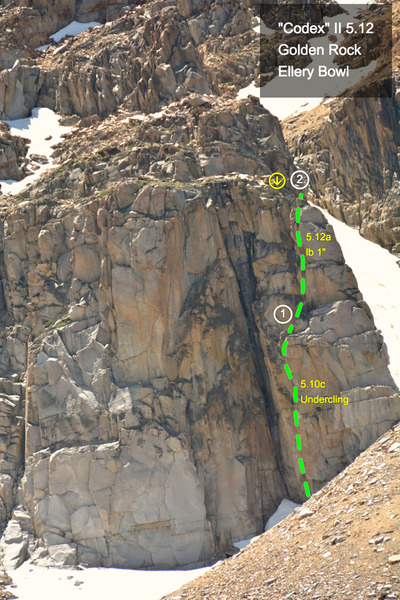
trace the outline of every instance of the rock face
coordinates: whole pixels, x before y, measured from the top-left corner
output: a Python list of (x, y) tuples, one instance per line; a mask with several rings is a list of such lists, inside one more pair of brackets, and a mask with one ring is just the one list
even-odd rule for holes
[[(284, 494), (302, 500), (292, 421), (291, 385), (284, 372), (280, 348), (282, 328), (272, 318), (273, 307), (281, 302), (296, 305), (301, 297), (292, 227), (293, 209), (290, 196), (277, 195), (252, 178), (234, 176), (191, 184), (149, 183), (138, 189), (127, 181), (110, 194), (60, 218), (48, 217), (43, 225), (34, 225), (36, 208), (31, 202), (7, 224), (6, 248), (17, 223), (21, 223), (24, 257), (19, 262), (20, 275), (9, 307), (22, 317), (18, 305), (26, 277), (38, 316), (52, 298), (54, 324), (31, 345), (27, 378), (26, 464), (19, 497), (24, 510), (32, 517), (34, 531), (52, 558), (118, 567), (173, 566), (205, 560), (222, 546), (259, 530)], [(307, 301), (310, 307), (289, 339), (288, 356), (298, 383), (307, 364), (307, 377), (327, 380), (327, 393), (347, 394), (349, 406), (307, 406), (303, 412), (303, 455), (312, 489), (317, 490), (399, 417), (399, 398), (389, 374), (382, 341), (335, 242), (323, 269), (315, 262), (307, 267)], [(304, 207), (303, 232), (327, 229), (326, 222), (318, 210)], [(9, 264), (9, 250), (3, 260)]]
[[(102, 207), (92, 206), (92, 212), (76, 216), (72, 237), (84, 243), (71, 249), (72, 280), (88, 287), (88, 301), (71, 306), (68, 317), (75, 322), (55, 331), (30, 357), (27, 449), (29, 454), (23, 484), (23, 500), (33, 517), (35, 529), (49, 545), (72, 541), (78, 544), (78, 558), (86, 563), (122, 566), (172, 566), (201, 560), (211, 555), (223, 532), (227, 541), (262, 526), (264, 515), (271, 511), (286, 488), (279, 474), (270, 437), (263, 396), (250, 352), (245, 318), (240, 304), (238, 283), (224, 245), (215, 210), (207, 211), (204, 199), (193, 198), (193, 191), (146, 187), (137, 195), (124, 220), (95, 234), (95, 220)], [(94, 523), (86, 538), (81, 539), (82, 497)], [(62, 448), (53, 455), (44, 456), (41, 448)], [(48, 501), (56, 506), (54, 516), (43, 508)], [(96, 259), (101, 268), (100, 281), (94, 279)], [(44, 488), (39, 490), (36, 483), (39, 472)], [(81, 448), (84, 439), (95, 447)], [(65, 522), (59, 522), (59, 510), (65, 514)], [(64, 484), (52, 480), (52, 471)], [(91, 251), (83, 254), (79, 249), (89, 247)], [(79, 270), (79, 283), (75, 275), (75, 266)], [(76, 506), (71, 505), (72, 496), (76, 496)]]
[(336, 101), (326, 109), (319, 107), (317, 115), (313, 115), (312, 124), (306, 114), (298, 118), (288, 118), (285, 124), (286, 139), (294, 155), (298, 157), (298, 164), (310, 173), (311, 185), (316, 196), (315, 202), (328, 210), (336, 217), (359, 230), (362, 235), (395, 253), (400, 254), (399, 169), (398, 155), (400, 143), (399, 112), (398, 97), (377, 99), (365, 98), (349, 98)]
[[(363, 80), (355, 90), (349, 90), (350, 97), (333, 99), (327, 104), (320, 104), (314, 111), (288, 117), (283, 124), (285, 137), (299, 167), (307, 170), (310, 175), (311, 187), (315, 195), (314, 203), (328, 210), (332, 215), (358, 230), (362, 235), (400, 257), (399, 150), (400, 145), (399, 108), (399, 71), (397, 63), (393, 61), (393, 72), (389, 77), (393, 83), (393, 92), (387, 84), (382, 84), (386, 67), (392, 64), (392, 56), (398, 56), (400, 49), (399, 27), (400, 19), (400, 7), (398, 3), (393, 3), (393, 48), (383, 45), (378, 56), (376, 47), (367, 47), (363, 57), (365, 64), (377, 60), (375, 73)], [(361, 88), (368, 82), (381, 92), (381, 98), (359, 97)]]
[[(24, 430), (24, 420), (21, 414), (21, 397), (24, 391), (22, 386), (17, 386), (16, 390), (8, 389), (8, 394), (2, 393), (0, 397), (0, 431), (1, 439), (0, 456), (1, 464), (0, 487), (0, 515), (2, 522), (6, 521), (14, 504), (13, 491), (13, 487), (18, 468), (23, 458)], [(12, 394), (11, 391), (20, 392)]]
[[(12, 99), (3, 97), (3, 110), (29, 111), (29, 104), (42, 103), (70, 116), (78, 126), (55, 152), (59, 165), (16, 199), (2, 203), (0, 327), (0, 425), (4, 427), (0, 495), (3, 521), (12, 517), (2, 536), (4, 562), (12, 568), (27, 556), (44, 562), (129, 567), (172, 567), (203, 562), (224, 552), (225, 547), (260, 530), (283, 497), (304, 500), (293, 419), (293, 383), (300, 388), (303, 379), (324, 381), (326, 395), (348, 396), (348, 405), (300, 404), (302, 453), (311, 490), (318, 490), (400, 417), (399, 394), (388, 370), (386, 348), (334, 238), (324, 256), (308, 258), (305, 272), (306, 296), (302, 293), (295, 225), (296, 198), (290, 191), (275, 192), (266, 184), (271, 171), (290, 173), (294, 166), (278, 121), (254, 99), (238, 100), (210, 95), (222, 88), (203, 57), (204, 48), (224, 43), (218, 36), (233, 36), (232, 53), (254, 39), (247, 5), (229, 7), (157, 3), (131, 11), (102, 28), (59, 46), (55, 52), (2, 70), (0, 81), (15, 83)], [(272, 318), (278, 304), (297, 305), (307, 301), (287, 341), (287, 359), (281, 355), (286, 330)], [(331, 232), (321, 212), (302, 203), (301, 235)], [(236, 74), (234, 64), (225, 58), (216, 64), (216, 73)], [(240, 68), (247, 51), (243, 50), (237, 64), (238, 82), (246, 78), (246, 70)], [(288, 380), (284, 367), (286, 359), (292, 367), (293, 381)]]
[(62, 449), (52, 454), (46, 453), (37, 454), (27, 469), (23, 484), (24, 503), (32, 515), (36, 534), (43, 539), (51, 557), (57, 561), (55, 554), (62, 547), (68, 549), (68, 560), (75, 564), (76, 559), (84, 564), (123, 567), (140, 566), (160, 566), (171, 567), (206, 559), (214, 553), (214, 541), (204, 504), (204, 491), (199, 484), (194, 465), (178, 440), (154, 426), (147, 431), (131, 430), (122, 445), (118, 442), (101, 445)]
[(18, 137), (10, 135), (7, 127), (2, 123), (0, 123), (0, 179), (6, 180), (9, 179), (13, 179), (18, 180), (24, 178), (24, 172), (22, 167), (22, 163), (27, 151), (27, 145), (24, 140)]

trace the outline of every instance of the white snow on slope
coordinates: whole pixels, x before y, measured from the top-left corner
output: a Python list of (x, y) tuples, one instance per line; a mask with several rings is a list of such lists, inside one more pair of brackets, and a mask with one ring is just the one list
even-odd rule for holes
[(265, 35), (272, 35), (276, 32), (273, 29), (266, 27), (260, 17), (256, 17), (257, 22), (258, 24), (252, 29), (257, 33), (261, 33)]
[(0, 180), (1, 190), (4, 193), (17, 194), (29, 184), (36, 180), (46, 171), (52, 167), (53, 163), (51, 156), (53, 151), (52, 146), (62, 141), (62, 136), (70, 131), (71, 127), (60, 126), (60, 117), (49, 108), (33, 108), (31, 117), (12, 121), (4, 121), (10, 128), (11, 134), (30, 139), (30, 144), (28, 152), (28, 157), (34, 154), (46, 156), (48, 160), (48, 164), (42, 164), (33, 174), (26, 177), (22, 181), (8, 180)]
[(297, 508), (301, 506), (301, 504), (298, 504), (292, 501), (287, 499), (283, 499), (277, 509), (275, 513), (270, 517), (265, 525), (265, 531), (269, 530), (281, 521), (288, 516)]
[[(260, 97), (260, 88), (251, 83), (249, 86), (240, 90), (237, 96), (238, 99), (245, 98), (251, 95), (260, 99), (260, 103), (269, 111), (279, 119), (282, 120), (295, 113), (299, 113), (313, 109), (321, 103), (322, 98), (316, 98), (306, 99), (302, 97), (298, 98), (264, 97)], [(267, 85), (270, 87), (275, 79)]]
[(109, 568), (90, 568), (82, 570), (38, 567), (26, 562), (17, 569), (9, 573), (17, 587), (8, 589), (20, 600), (107, 600), (114, 598), (121, 600), (160, 600), (163, 596), (176, 590), (186, 583), (205, 573), (211, 567), (206, 567), (192, 570), (170, 571), (145, 571)]
[[(21, 600), (55, 600), (109, 600), (115, 596), (117, 590), (118, 600), (160, 600), (163, 596), (176, 590), (186, 583), (206, 573), (211, 567), (205, 567), (191, 570), (147, 571), (109, 568), (63, 569), (39, 567), (26, 562), (17, 569), (9, 573), (16, 587), (8, 588)], [(284, 498), (280, 504), (277, 510), (266, 523), (265, 530), (269, 529), (286, 517), (299, 505)], [(243, 540), (234, 544), (237, 548), (242, 549), (260, 536), (256, 536), (247, 540)]]
[(233, 544), (234, 547), (240, 550), (242, 550), (245, 548), (255, 540), (259, 538), (260, 537), (259, 535), (253, 537), (238, 541), (234, 543)]
[(100, 27), (101, 23), (97, 22), (81, 23), (76, 21), (72, 21), (71, 23), (58, 31), (52, 35), (48, 36), (52, 39), (57, 43), (59, 42), (67, 36), (75, 36), (81, 33), (88, 31), (91, 27), (95, 28), (96, 27)]
[[(101, 23), (97, 22), (81, 23), (76, 21), (72, 21), (71, 23), (48, 37), (57, 43), (63, 40), (67, 36), (75, 36), (81, 33), (88, 31), (90, 27), (96, 28), (101, 26)], [(46, 44), (35, 49), (41, 51), (47, 49), (52, 44)]]
[[(283, 499), (275, 512), (268, 520), (265, 525), (265, 531), (269, 530), (288, 516), (298, 507), (302, 505), (297, 504), (287, 499)], [(254, 537), (250, 538), (236, 542), (233, 545), (240, 550), (244, 549), (248, 545), (258, 538), (259, 536)]]
[(398, 258), (376, 244), (363, 238), (358, 232), (330, 215), (327, 211), (320, 209), (334, 229), (336, 238), (341, 247), (346, 262), (352, 270), (358, 282), (358, 286), (374, 317), (376, 327), (381, 330), (387, 347), (390, 360), (389, 368), (397, 386), (400, 386), (400, 268), (397, 263)]

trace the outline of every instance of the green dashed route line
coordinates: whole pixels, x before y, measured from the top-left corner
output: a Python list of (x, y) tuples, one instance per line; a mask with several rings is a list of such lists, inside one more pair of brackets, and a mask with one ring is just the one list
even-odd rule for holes
[[(293, 414), (294, 426), (299, 428), (299, 411), (295, 408)], [(287, 362), (284, 366), (285, 371), (289, 380), (293, 381), (293, 375)], [(305, 468), (303, 460), (300, 456), (298, 462), (299, 468), (301, 475), (305, 475)], [(295, 314), (296, 319), (300, 317), (304, 304), (303, 302), (299, 302)], [(302, 245), (301, 233), (298, 229), (295, 234), (298, 247), (301, 249)], [(300, 269), (303, 273), (305, 270), (305, 256), (302, 252), (300, 256)], [(304, 489), (307, 499), (311, 496), (309, 485), (307, 481), (303, 481)], [(296, 446), (298, 451), (301, 452), (302, 447), (300, 434), (296, 434)], [(301, 216), (301, 207), (296, 207), (296, 225), (300, 224)], [(295, 405), (298, 401), (298, 388), (293, 385), (293, 401)], [(303, 276), (300, 281), (300, 289), (301, 295), (305, 295), (305, 279)], [(282, 356), (286, 358), (287, 352), (288, 340), (285, 340), (282, 345)], [(290, 324), (288, 328), (288, 334), (292, 333), (294, 329), (294, 325)], [(303, 200), (303, 193), (299, 193), (299, 200)]]

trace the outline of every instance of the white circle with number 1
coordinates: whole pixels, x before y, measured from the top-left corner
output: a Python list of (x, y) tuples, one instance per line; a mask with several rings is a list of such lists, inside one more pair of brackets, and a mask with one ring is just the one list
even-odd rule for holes
[(301, 190), (306, 188), (309, 184), (309, 176), (306, 172), (301, 170), (297, 170), (291, 175), (290, 180), (291, 185), (297, 190)]
[(293, 312), (292, 310), (289, 306), (285, 305), (280, 305), (275, 308), (273, 315), (275, 320), (276, 321), (281, 324), (285, 324), (289, 322), (293, 317)]

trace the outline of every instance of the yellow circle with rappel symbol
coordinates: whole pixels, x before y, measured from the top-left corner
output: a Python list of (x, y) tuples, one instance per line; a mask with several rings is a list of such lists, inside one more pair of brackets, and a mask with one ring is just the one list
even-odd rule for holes
[(274, 189), (282, 189), (286, 182), (286, 178), (285, 177), (282, 173), (277, 172), (270, 174), (268, 181), (269, 185)]

